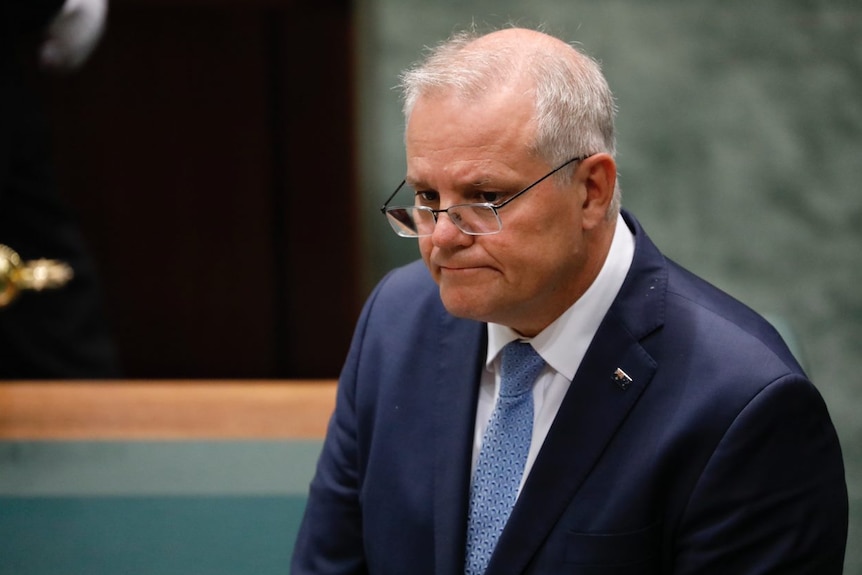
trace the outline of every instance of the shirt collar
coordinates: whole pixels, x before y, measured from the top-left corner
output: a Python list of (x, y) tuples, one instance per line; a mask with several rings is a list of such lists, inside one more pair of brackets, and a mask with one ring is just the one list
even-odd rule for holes
[[(618, 215), (615, 231), (607, 258), (595, 280), (583, 295), (552, 323), (529, 341), (546, 362), (556, 371), (568, 379), (572, 380), (600, 324), (616, 297), (626, 277), (634, 256), (634, 236), (620, 215)], [(488, 323), (488, 346), (486, 366), (490, 369), (494, 360), (505, 345), (517, 339), (525, 339), (512, 329), (499, 324)]]

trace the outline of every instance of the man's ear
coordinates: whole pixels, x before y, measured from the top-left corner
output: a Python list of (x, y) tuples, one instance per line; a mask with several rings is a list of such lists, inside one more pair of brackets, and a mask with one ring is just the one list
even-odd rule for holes
[(583, 174), (586, 193), (583, 205), (583, 221), (584, 229), (593, 229), (607, 220), (607, 212), (613, 198), (616, 181), (616, 165), (614, 160), (608, 153), (597, 153), (584, 160), (578, 171)]

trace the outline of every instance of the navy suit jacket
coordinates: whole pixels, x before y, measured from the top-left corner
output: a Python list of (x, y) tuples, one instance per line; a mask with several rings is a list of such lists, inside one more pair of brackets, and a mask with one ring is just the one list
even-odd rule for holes
[[(620, 292), (600, 326), (562, 404), (491, 559), (487, 574), (661, 574), (734, 575), (760, 573), (840, 575), (847, 533), (847, 494), (839, 442), (824, 403), (776, 331), (755, 312), (663, 257), (630, 214), (624, 216), (636, 239), (634, 261)], [(373, 292), (361, 315), (339, 385), (337, 402), (311, 489), (293, 560), (293, 574), (463, 574), (472, 442), (480, 372), (485, 355), (486, 325), (448, 315), (425, 265), (418, 262), (390, 273)], [(618, 367), (632, 378), (628, 386), (613, 377)]]

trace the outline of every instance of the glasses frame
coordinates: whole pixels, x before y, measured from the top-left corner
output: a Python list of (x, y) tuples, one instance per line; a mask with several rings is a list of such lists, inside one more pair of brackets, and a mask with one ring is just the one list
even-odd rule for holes
[[(594, 154), (586, 154), (571, 158), (510, 197), (499, 203), (469, 203), (452, 205), (445, 209), (435, 209), (424, 206), (389, 206), (389, 204), (407, 182), (405, 178), (380, 208), (381, 213), (389, 219), (388, 212), (397, 209), (420, 209), (430, 212), (434, 219), (435, 227), (441, 213), (448, 213), (452, 209), (467, 207), (480, 207), (492, 210), (499, 223), (499, 229), (491, 232), (473, 232), (464, 230), (455, 218), (451, 218), (454, 225), (462, 232), (468, 235), (493, 235), (502, 231), (503, 225), (498, 210), (504, 207), (572, 163), (583, 161)], [(395, 232), (400, 237), (418, 238), (431, 236), (431, 234), (418, 234), (414, 236), (403, 236)]]

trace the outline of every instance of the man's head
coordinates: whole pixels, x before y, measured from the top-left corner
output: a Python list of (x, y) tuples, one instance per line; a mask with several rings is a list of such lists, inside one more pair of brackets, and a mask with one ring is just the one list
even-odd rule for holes
[(497, 235), (467, 235), (453, 224), (448, 214), (440, 214), (432, 235), (419, 239), (422, 256), (440, 286), (443, 302), (453, 315), (507, 325), (526, 335), (534, 335), (554, 320), (585, 292), (601, 268), (611, 241), (619, 205), (614, 158), (613, 98), (596, 62), (563, 42), (536, 31), (512, 28), (482, 36), (458, 35), (432, 52), (425, 61), (402, 75), (406, 120), (407, 180), (418, 204), (441, 210), (456, 204), (480, 202), (500, 203), (573, 157), (590, 156), (582, 161), (574, 162), (500, 210), (503, 227)]

